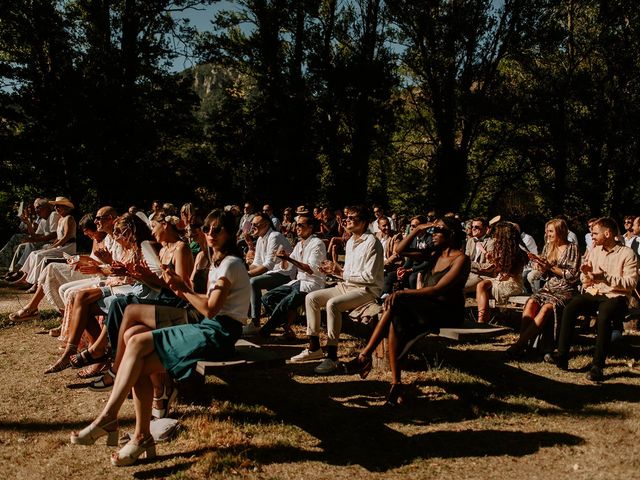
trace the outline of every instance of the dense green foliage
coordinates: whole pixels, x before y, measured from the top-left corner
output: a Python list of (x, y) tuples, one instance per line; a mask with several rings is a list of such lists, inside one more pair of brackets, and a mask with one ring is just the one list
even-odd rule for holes
[[(0, 201), (5, 206), (22, 197), (68, 195), (86, 211), (104, 203), (147, 205), (153, 197), (178, 203), (192, 199), (207, 204), (240, 203), (247, 197), (281, 206), (300, 202), (340, 204), (375, 200), (406, 214), (432, 207), (462, 212), (586, 216), (632, 212), (640, 196), (634, 184), (639, 164), (640, 10), (634, 0), (395, 0), (235, 0), (218, 9), (208, 30), (199, 32), (175, 14), (215, 2), (176, 0), (13, 0), (0, 7), (0, 176)], [(176, 74), (171, 62), (187, 51), (201, 65)]]

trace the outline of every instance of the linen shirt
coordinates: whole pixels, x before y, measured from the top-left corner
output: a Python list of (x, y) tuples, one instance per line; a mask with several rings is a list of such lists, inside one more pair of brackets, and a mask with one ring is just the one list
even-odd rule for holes
[(343, 279), (346, 284), (365, 288), (374, 295), (378, 296), (381, 294), (384, 280), (384, 255), (382, 245), (375, 235), (368, 231), (361, 235), (357, 242), (352, 235), (347, 242), (345, 250), (345, 263), (343, 269)]
[(264, 266), (267, 270), (266, 274), (273, 273), (279, 273), (286, 274), (292, 277), (295, 273), (297, 269), (293, 265), (289, 263), (286, 269), (282, 267), (282, 260), (275, 255), (281, 245), (287, 252), (291, 252), (291, 245), (284, 235), (271, 229), (264, 235), (258, 238), (256, 242), (255, 255), (251, 267)]
[[(471, 258), (471, 272), (479, 272), (491, 267), (492, 264), (486, 259), (486, 253), (492, 251), (494, 241), (492, 238), (484, 236), (479, 239), (471, 236), (467, 241), (465, 249), (465, 254)], [(479, 243), (482, 247), (480, 249)]]
[(39, 235), (47, 235), (57, 230), (58, 224), (60, 217), (58, 213), (54, 209), (46, 219), (42, 218), (38, 218), (35, 233)]
[[(610, 298), (618, 296), (623, 296), (630, 297), (638, 281), (637, 260), (635, 253), (628, 247), (617, 244), (608, 251), (605, 251), (602, 246), (594, 246), (589, 254), (588, 259), (593, 269), (593, 273), (604, 273), (604, 280), (594, 284), (586, 288), (585, 292), (594, 295), (604, 295)], [(581, 274), (581, 281), (584, 282), (586, 278), (585, 274)]]
[(313, 235), (303, 241), (301, 239), (295, 246), (290, 256), (293, 259), (302, 263), (309, 265), (313, 271), (313, 274), (309, 274), (297, 268), (297, 277), (286, 285), (292, 285), (296, 282), (300, 281), (300, 291), (304, 293), (308, 293), (325, 287), (325, 275), (318, 269), (327, 256), (326, 247), (323, 241)]

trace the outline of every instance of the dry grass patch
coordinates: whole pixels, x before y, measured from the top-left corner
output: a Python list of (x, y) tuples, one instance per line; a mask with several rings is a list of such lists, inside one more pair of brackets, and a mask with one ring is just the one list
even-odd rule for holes
[[(538, 361), (504, 362), (502, 353), (514, 335), (485, 343), (458, 345), (429, 340), (422, 351), (410, 357), (404, 377), (411, 405), (405, 409), (391, 410), (382, 407), (389, 387), (389, 372), (374, 371), (366, 381), (346, 375), (318, 376), (313, 373), (314, 363), (266, 370), (238, 371), (219, 379), (211, 378), (203, 385), (182, 391), (175, 413), (181, 421), (181, 429), (174, 439), (158, 446), (159, 458), (128, 468), (112, 468), (108, 459), (113, 450), (101, 444), (85, 447), (69, 445), (69, 431), (84, 427), (101, 409), (108, 395), (71, 387), (82, 383), (71, 369), (49, 377), (41, 373), (59, 354), (59, 341), (38, 333), (57, 324), (55, 311), (45, 312), (38, 321), (7, 323), (8, 314), (26, 303), (27, 294), (0, 291), (0, 375), (4, 391), (0, 399), (0, 464), (6, 478), (44, 478), (51, 480), (80, 477), (97, 478), (161, 478), (198, 480), (237, 477), (252, 479), (328, 479), (486, 478), (509, 479), (516, 477), (589, 479), (634, 478), (640, 466), (637, 445), (640, 428), (640, 371), (637, 367), (640, 337), (627, 334), (615, 349), (606, 369), (607, 381), (599, 386), (585, 380), (584, 370), (590, 361), (592, 338), (577, 345), (569, 373)], [(362, 346), (362, 340), (347, 338), (340, 350), (344, 359), (351, 358)], [(133, 419), (132, 404), (126, 401), (122, 413), (122, 428), (130, 431)]]

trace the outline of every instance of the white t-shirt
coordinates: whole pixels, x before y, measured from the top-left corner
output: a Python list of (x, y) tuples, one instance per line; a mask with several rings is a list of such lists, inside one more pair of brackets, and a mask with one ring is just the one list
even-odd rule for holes
[(210, 294), (217, 280), (224, 277), (231, 283), (229, 294), (217, 315), (226, 315), (242, 323), (246, 320), (250, 304), (251, 292), (250, 281), (246, 267), (244, 263), (240, 258), (233, 256), (226, 256), (217, 267), (212, 265), (210, 269), (208, 283), (209, 287), (208, 294)]

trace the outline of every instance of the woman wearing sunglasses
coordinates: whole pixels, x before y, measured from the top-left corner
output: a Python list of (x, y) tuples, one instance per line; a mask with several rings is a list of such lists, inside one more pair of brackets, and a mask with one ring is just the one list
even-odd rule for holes
[[(84, 445), (93, 444), (99, 437), (106, 436), (108, 445), (117, 445), (118, 433), (118, 413), (129, 392), (133, 389), (136, 424), (134, 436), (120, 451), (112, 455), (111, 463), (116, 466), (132, 465), (143, 453), (149, 458), (155, 456), (155, 444), (150, 432), (150, 426), (153, 392), (150, 375), (167, 372), (174, 380), (183, 380), (193, 374), (198, 361), (205, 360), (210, 361), (228, 358), (234, 354), (234, 345), (241, 335), (243, 322), (249, 307), (251, 291), (248, 274), (235, 240), (235, 219), (231, 213), (215, 210), (209, 214), (203, 227), (208, 242), (215, 252), (209, 278), (208, 294), (197, 294), (179, 275), (166, 267), (162, 276), (175, 293), (182, 296), (205, 317), (202, 322), (157, 329), (151, 324), (145, 326), (141, 324), (124, 332), (123, 358), (109, 399), (103, 410), (93, 423), (79, 432), (71, 434), (71, 443)], [(148, 318), (155, 323), (155, 312)]]
[(387, 398), (387, 404), (393, 406), (403, 404), (400, 360), (408, 351), (414, 340), (427, 332), (439, 332), (440, 327), (459, 326), (464, 318), (464, 286), (470, 270), (470, 259), (462, 251), (464, 235), (459, 222), (452, 218), (445, 218), (436, 222), (432, 228), (429, 224), (420, 225), (412, 230), (404, 241), (409, 242), (425, 228), (430, 228), (434, 249), (428, 261), (428, 266), (420, 288), (395, 291), (385, 299), (384, 311), (366, 346), (357, 357), (345, 365), (349, 373), (359, 373), (362, 379), (366, 378), (372, 367), (372, 354), (381, 341), (388, 335), (388, 357), (392, 378), (390, 391)]

